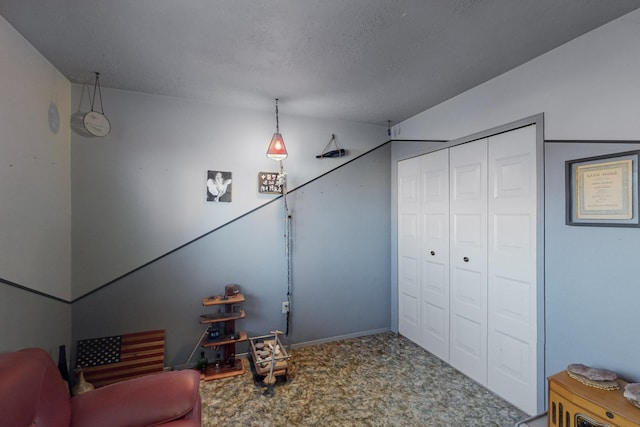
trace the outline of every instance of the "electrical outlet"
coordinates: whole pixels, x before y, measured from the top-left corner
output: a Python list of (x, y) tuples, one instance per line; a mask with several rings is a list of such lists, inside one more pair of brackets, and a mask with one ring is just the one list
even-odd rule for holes
[(289, 303), (288, 301), (284, 301), (283, 303), (282, 301), (282, 313), (285, 314), (289, 312)]

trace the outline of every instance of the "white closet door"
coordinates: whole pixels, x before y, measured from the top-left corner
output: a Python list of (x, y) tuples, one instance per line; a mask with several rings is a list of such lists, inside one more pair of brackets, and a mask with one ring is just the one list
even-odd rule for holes
[(443, 360), (449, 362), (449, 166), (449, 150), (441, 150), (421, 157), (421, 219), (421, 231), (422, 241), (421, 258), (422, 262), (421, 277), (421, 290), (422, 300), (421, 315), (422, 323), (421, 328), (424, 348)]
[(420, 158), (414, 158), (398, 162), (398, 317), (398, 324), (399, 332), (410, 340), (422, 345), (420, 330), (420, 284), (419, 280), (420, 252), (419, 214), (420, 208)]
[(482, 385), (487, 385), (487, 185), (487, 140), (483, 139), (450, 148), (450, 261), (451, 267), (450, 280), (450, 364)]
[(536, 214), (537, 192), (536, 165), (536, 130), (534, 125), (489, 137), (489, 251), (488, 278), (489, 282), (488, 381), (489, 388), (529, 414), (537, 413), (537, 305)]

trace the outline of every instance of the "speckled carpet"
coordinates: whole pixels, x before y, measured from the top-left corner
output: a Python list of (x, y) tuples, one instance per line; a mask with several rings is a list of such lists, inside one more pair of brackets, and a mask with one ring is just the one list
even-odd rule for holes
[(289, 350), (291, 356), (288, 382), (273, 387), (274, 395), (270, 397), (263, 395), (266, 389), (255, 384), (247, 359), (245, 363), (246, 371), (244, 375), (220, 380), (201, 382), (203, 427), (226, 426), (286, 427), (291, 426), (452, 426), (513, 427), (517, 422), (526, 419), (527, 415), (490, 392), (404, 337), (391, 333), (378, 334)]

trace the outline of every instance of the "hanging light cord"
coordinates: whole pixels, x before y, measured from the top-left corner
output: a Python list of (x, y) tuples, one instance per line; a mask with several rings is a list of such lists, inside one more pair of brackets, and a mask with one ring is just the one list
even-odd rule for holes
[(104, 115), (104, 112), (101, 93), (101, 88), (99, 82), (99, 74), (101, 73), (95, 72), (96, 76), (96, 81), (95, 79), (93, 98), (91, 102), (91, 111), (94, 111), (94, 104), (96, 97), (96, 89), (98, 92), (98, 94), (100, 98), (101, 111)]
[[(290, 327), (291, 300), (292, 280), (291, 240), (291, 216), (289, 212), (287, 197), (287, 190), (286, 177), (282, 160), (280, 160), (280, 176), (282, 180), (282, 190), (285, 215), (285, 255), (287, 262), (287, 300), (289, 304), (289, 309), (286, 314), (286, 326), (285, 335), (288, 336)], [(275, 100), (276, 124), (276, 133), (279, 133), (279, 124), (278, 97)]]
[[(276, 133), (280, 134), (279, 129), (279, 122), (278, 105), (278, 100), (276, 97), (275, 101), (276, 119)], [(282, 168), (282, 165), (281, 166)]]
[(283, 179), (282, 188), (284, 206), (285, 216), (285, 255), (287, 262), (287, 300), (289, 303), (289, 309), (286, 314), (286, 324), (285, 335), (288, 336), (290, 327), (291, 302), (292, 280), (292, 271), (291, 248), (291, 215), (289, 211), (287, 196), (287, 188), (286, 177), (284, 173), (283, 162), (280, 160), (280, 173)]
[(81, 111), (84, 95), (86, 90), (88, 94), (87, 96), (90, 98), (90, 95), (89, 88), (86, 87), (86, 83), (83, 83), (82, 90), (78, 107), (77, 112), (79, 112)]

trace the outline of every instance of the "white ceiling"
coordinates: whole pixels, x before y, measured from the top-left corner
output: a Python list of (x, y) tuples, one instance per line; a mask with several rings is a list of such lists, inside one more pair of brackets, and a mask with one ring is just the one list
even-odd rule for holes
[(494, 77), (639, 7), (639, 0), (0, 0), (0, 14), (72, 82), (92, 82), (97, 70), (103, 87), (190, 98), (210, 103), (258, 109), (273, 109), (274, 98), (280, 98), (280, 113), (344, 119), (375, 124), (397, 123)]

